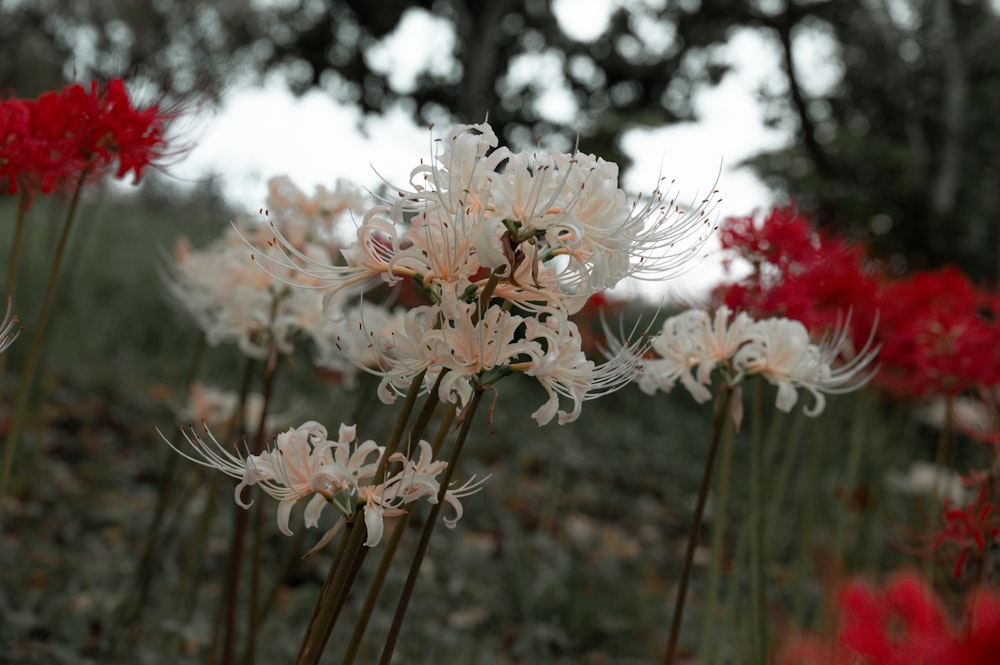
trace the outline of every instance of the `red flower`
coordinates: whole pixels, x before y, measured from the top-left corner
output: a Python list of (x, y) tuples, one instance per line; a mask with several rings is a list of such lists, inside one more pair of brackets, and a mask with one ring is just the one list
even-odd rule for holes
[(880, 343), (878, 385), (895, 395), (923, 397), (950, 395), (1000, 384), (1000, 296), (979, 290), (955, 268), (915, 273), (904, 279), (886, 280), (879, 277), (866, 260), (863, 248), (812, 228), (807, 219), (790, 208), (776, 208), (758, 225), (752, 216), (725, 220), (719, 233), (724, 248), (741, 256), (752, 263), (754, 272), (742, 281), (717, 288), (716, 297), (733, 309), (761, 316), (783, 316), (800, 321), (814, 333), (834, 328), (850, 312), (852, 340), (858, 349), (865, 343), (877, 320), (876, 341)]
[(741, 282), (720, 287), (715, 295), (734, 311), (746, 311), (756, 316), (781, 316), (797, 320), (816, 333), (837, 328), (849, 315), (853, 342), (858, 349), (865, 344), (875, 323), (877, 310), (878, 278), (868, 263), (861, 247), (813, 229), (807, 218), (791, 208), (774, 208), (761, 225), (755, 224), (754, 217), (730, 218), (721, 225), (720, 237), (723, 248), (737, 253), (753, 265), (754, 272)]
[(862, 662), (883, 665), (943, 665), (954, 662), (955, 638), (940, 604), (931, 591), (917, 574), (907, 573), (895, 577), (883, 591), (876, 591), (859, 582), (848, 583), (839, 593), (840, 615), (840, 629), (837, 642), (842, 651), (852, 652), (863, 658)]
[(144, 169), (162, 159), (166, 149), (165, 131), (167, 123), (176, 115), (163, 112), (157, 104), (140, 110), (132, 105), (122, 80), (117, 77), (103, 86), (91, 81), (89, 91), (79, 84), (72, 84), (61, 91), (44, 93), (35, 100), (12, 99), (0, 102), (0, 181), (5, 181), (7, 194), (13, 194), (23, 188), (31, 194), (36, 188), (46, 194), (58, 187), (74, 187), (82, 175), (92, 181), (102, 178), (113, 169), (116, 177), (122, 177), (131, 172), (138, 182)]
[(1000, 594), (983, 587), (970, 596), (962, 621), (956, 625), (946, 614), (940, 601), (916, 572), (907, 572), (896, 575), (881, 591), (855, 580), (842, 587), (837, 596), (836, 630), (832, 637), (793, 635), (778, 649), (775, 661), (781, 665), (991, 665), (996, 663), (1000, 639)]
[(1000, 515), (996, 510), (996, 483), (990, 475), (978, 473), (965, 480), (966, 484), (971, 486), (980, 485), (976, 500), (961, 507), (954, 507), (950, 500), (945, 502), (943, 509), (944, 527), (934, 535), (933, 547), (936, 551), (949, 544), (957, 546), (959, 552), (953, 571), (953, 576), (959, 579), (969, 555), (974, 552), (979, 558), (980, 565), (988, 565), (987, 553), (1000, 536)]
[(1000, 381), (1000, 307), (996, 297), (979, 290), (953, 266), (939, 270), (914, 273), (908, 277), (886, 283), (882, 288), (879, 305), (880, 313), (879, 333), (882, 343), (880, 355), (881, 370), (877, 381), (892, 393), (921, 396), (955, 395), (967, 390), (998, 385)]

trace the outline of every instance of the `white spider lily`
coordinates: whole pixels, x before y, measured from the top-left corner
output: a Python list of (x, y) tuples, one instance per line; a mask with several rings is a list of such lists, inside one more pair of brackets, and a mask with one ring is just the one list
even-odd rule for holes
[(348, 264), (338, 265), (307, 256), (277, 228), (275, 232), (284, 253), (262, 257), (277, 274), (295, 269), (329, 291), (328, 302), (362, 291), (380, 281), (395, 285), (400, 279), (412, 279), (437, 303), (449, 292), (469, 295), (462, 299), (473, 301), (491, 273), (502, 276), (495, 293), (529, 310), (536, 308), (558, 308), (572, 313), (594, 292), (611, 287), (630, 274), (664, 279), (678, 273), (700, 249), (710, 234), (713, 200), (705, 199), (685, 210), (659, 188), (647, 197), (631, 200), (618, 185), (618, 165), (584, 153), (517, 153), (500, 146), (490, 126), (485, 124), (460, 126), (450, 133), (433, 159), (411, 171), (411, 189), (397, 188), (400, 196), (368, 211), (358, 229), (356, 241), (343, 252)]
[(659, 390), (669, 392), (678, 380), (699, 404), (711, 400), (711, 374), (715, 368), (727, 362), (745, 340), (745, 332), (753, 320), (742, 312), (730, 323), (729, 319), (731, 312), (726, 306), (717, 308), (714, 317), (701, 310), (689, 310), (667, 319), (663, 324), (661, 333), (654, 338), (651, 347), (660, 357), (643, 362), (643, 372), (638, 379), (639, 387), (649, 395)]
[[(309, 498), (302, 517), (306, 528), (317, 528), (323, 511), (329, 504), (341, 515), (312, 551), (324, 546), (347, 521), (354, 521), (360, 512), (367, 529), (366, 545), (373, 548), (381, 541), (385, 518), (405, 514), (407, 505), (421, 499), (436, 503), (440, 492), (437, 476), (447, 468), (447, 463), (433, 459), (430, 444), (425, 441), (418, 442), (419, 455), (414, 461), (401, 453), (394, 454), (388, 461), (401, 464), (402, 468), (385, 478), (376, 477), (385, 450), (373, 441), (357, 442), (355, 428), (341, 424), (336, 442), (327, 438), (327, 430), (317, 422), (310, 421), (278, 435), (267, 450), (258, 455), (240, 456), (224, 448), (206, 428), (207, 440), (192, 430), (183, 433), (193, 453), (169, 445), (188, 460), (220, 471), (240, 481), (234, 491), (236, 504), (248, 509), (253, 502), (243, 500), (244, 490), (255, 485), (278, 502), (277, 526), (284, 535), (292, 535), (289, 523), (292, 509), (298, 501)], [(455, 516), (444, 521), (451, 528), (463, 513), (460, 499), (477, 491), (483, 483), (471, 481), (460, 487), (445, 491), (444, 500), (455, 511)]]
[(702, 403), (711, 399), (712, 373), (719, 369), (728, 385), (735, 386), (748, 376), (760, 376), (778, 387), (776, 408), (788, 413), (798, 401), (798, 389), (802, 388), (814, 396), (814, 405), (803, 409), (808, 416), (817, 416), (825, 407), (825, 395), (848, 392), (862, 386), (871, 376), (871, 372), (866, 373), (879, 349), (872, 347), (873, 336), (853, 358), (844, 363), (836, 364), (849, 340), (846, 324), (833, 334), (825, 337), (818, 344), (811, 342), (808, 330), (799, 322), (782, 318), (774, 318), (755, 321), (742, 312), (730, 321), (731, 311), (723, 305), (713, 315), (699, 310), (690, 310), (665, 320), (661, 334), (650, 345), (658, 357), (641, 360), (642, 370), (636, 379), (641, 389), (650, 394), (660, 390), (668, 393), (678, 381), (688, 390), (697, 402)]
[(825, 409), (825, 394), (842, 394), (859, 388), (871, 378), (872, 372), (864, 373), (876, 356), (878, 348), (873, 347), (871, 337), (864, 348), (847, 363), (836, 365), (836, 361), (848, 340), (845, 325), (837, 333), (823, 339), (819, 345), (811, 343), (807, 329), (800, 322), (783, 318), (773, 318), (755, 322), (746, 330), (746, 342), (733, 357), (733, 368), (748, 375), (760, 375), (779, 388), (775, 407), (788, 413), (798, 401), (797, 389), (802, 388), (814, 397), (814, 406), (804, 408), (805, 415), (816, 416)]

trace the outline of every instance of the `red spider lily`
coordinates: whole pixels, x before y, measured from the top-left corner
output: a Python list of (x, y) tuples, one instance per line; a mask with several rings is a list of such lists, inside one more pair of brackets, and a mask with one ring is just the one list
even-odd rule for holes
[(815, 333), (835, 329), (850, 314), (853, 343), (859, 348), (864, 345), (875, 323), (877, 310), (878, 278), (868, 263), (861, 247), (814, 229), (806, 217), (791, 208), (772, 209), (761, 226), (754, 223), (754, 217), (732, 218), (725, 221), (719, 231), (723, 249), (734, 251), (753, 264), (754, 272), (742, 282), (726, 285), (717, 290), (716, 297), (736, 311), (746, 311), (756, 316), (782, 316), (799, 321)]
[(755, 271), (741, 282), (720, 287), (715, 295), (733, 309), (761, 316), (779, 315), (798, 320), (815, 332), (831, 329), (850, 312), (853, 344), (862, 345), (877, 321), (880, 369), (875, 382), (892, 395), (924, 398), (959, 393), (1000, 384), (1000, 297), (978, 289), (955, 268), (915, 273), (904, 279), (882, 280), (870, 266), (861, 247), (813, 229), (806, 218), (789, 208), (777, 208), (759, 225), (750, 217), (728, 219), (720, 232), (723, 248), (736, 252), (752, 263)]
[(955, 507), (950, 500), (945, 501), (943, 509), (944, 528), (934, 534), (933, 547), (936, 551), (947, 545), (957, 546), (959, 552), (953, 571), (953, 576), (959, 579), (970, 554), (974, 553), (978, 556), (981, 566), (988, 566), (987, 553), (1000, 536), (1000, 515), (996, 510), (996, 483), (990, 474), (974, 473), (964, 482), (971, 486), (980, 485), (976, 500), (961, 507)]
[(834, 634), (829, 637), (794, 635), (778, 650), (775, 662), (780, 665), (985, 665), (995, 663), (1000, 645), (1000, 594), (983, 587), (969, 597), (961, 623), (954, 623), (945, 612), (942, 603), (916, 572), (905, 572), (895, 576), (882, 590), (874, 589), (859, 581), (848, 582), (838, 592)]
[(895, 280), (884, 285), (879, 298), (881, 351), (880, 356), (881, 369), (877, 382), (894, 394), (919, 396), (955, 395), (968, 390), (1000, 384), (1000, 306), (996, 297), (981, 291), (953, 266), (939, 270), (915, 273), (904, 279)]
[(73, 84), (58, 92), (47, 92), (33, 100), (11, 99), (0, 102), (0, 181), (5, 181), (7, 194), (13, 194), (24, 188), (29, 196), (37, 189), (47, 194), (55, 189), (75, 186), (81, 176), (93, 181), (101, 179), (113, 170), (116, 178), (132, 172), (137, 183), (144, 168), (159, 162), (163, 158), (167, 145), (165, 138), (166, 125), (176, 114), (163, 112), (157, 104), (141, 109), (132, 105), (122, 79), (116, 78), (102, 86), (91, 81), (88, 91), (82, 84)]
[(819, 247), (820, 239), (807, 220), (792, 207), (776, 207), (771, 210), (761, 224), (757, 224), (755, 215), (729, 218), (720, 226), (719, 239), (723, 249), (735, 251), (756, 266), (767, 263), (777, 267), (784, 272), (796, 265), (811, 261)]

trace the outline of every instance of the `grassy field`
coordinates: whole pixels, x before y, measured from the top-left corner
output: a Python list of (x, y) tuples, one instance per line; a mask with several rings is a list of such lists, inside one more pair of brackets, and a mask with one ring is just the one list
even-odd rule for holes
[[(234, 515), (233, 483), (177, 458), (156, 431), (173, 432), (200, 345), (197, 329), (169, 303), (162, 285), (163, 257), (181, 234), (200, 245), (217, 235), (233, 213), (203, 200), (149, 194), (126, 200), (87, 200), (81, 209), (49, 328), (31, 419), (15, 462), (12, 491), (3, 500), (0, 554), (0, 663), (201, 663), (211, 642)], [(685, 393), (647, 397), (633, 387), (587, 404), (578, 423), (540, 428), (527, 416), (544, 398), (537, 387), (513, 378), (500, 383), (491, 429), (481, 417), (456, 477), (492, 475), (481, 492), (463, 501), (467, 512), (454, 530), (440, 529), (433, 539), (396, 656), (397, 663), (651, 663), (661, 658), (690, 518), (710, 434), (711, 406), (698, 407)], [(746, 524), (750, 441), (760, 437), (766, 450), (765, 525), (769, 618), (774, 634), (793, 622), (814, 626), (821, 623), (823, 587), (843, 570), (886, 571), (914, 558), (899, 547), (918, 544), (912, 535), (932, 525), (931, 502), (886, 491), (883, 475), (917, 459), (932, 460), (936, 434), (917, 425), (907, 412), (882, 404), (870, 390), (833, 399), (819, 420), (754, 408), (752, 385), (747, 391), (747, 422), (733, 442), (727, 502), (712, 497), (681, 642), (686, 655), (714, 650), (713, 662), (746, 663)], [(272, 513), (263, 517), (261, 580), (267, 599), (258, 663), (292, 662), (334, 547), (304, 561), (298, 558), (320, 534), (299, 528), (292, 539), (278, 533)], [(384, 437), (395, 410), (374, 402), (373, 383), (363, 379), (355, 389), (323, 383), (299, 355), (281, 365), (276, 392), (276, 431), (312, 418), (334, 428), (358, 420), (361, 438)], [(8, 353), (2, 409), (9, 409), (63, 206), (41, 199), (31, 211), (14, 307), (29, 328)], [(246, 364), (234, 347), (205, 348), (195, 376), (202, 382), (235, 390)], [(358, 662), (375, 661), (403, 574), (397, 566)], [(331, 663), (347, 635), (353, 605), (331, 641)], [(708, 586), (713, 541), (722, 575), (714, 595)], [(973, 448), (957, 446), (955, 466), (964, 469)], [(8, 201), (0, 217), (13, 220), (16, 210)], [(9, 234), (2, 234), (0, 250), (9, 255)], [(773, 404), (771, 388), (763, 388), (762, 401)]]

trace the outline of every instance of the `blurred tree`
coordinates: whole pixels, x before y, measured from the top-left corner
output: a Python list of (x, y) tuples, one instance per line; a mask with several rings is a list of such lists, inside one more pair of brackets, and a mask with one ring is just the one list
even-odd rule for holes
[[(105, 77), (132, 70), (181, 92), (196, 89), (217, 97), (226, 88), (280, 75), (296, 93), (317, 87), (370, 113), (400, 106), (424, 122), (476, 122), (488, 117), (510, 144), (524, 147), (539, 137), (578, 136), (590, 151), (624, 162), (617, 140), (630, 126), (656, 126), (694, 119), (693, 96), (698, 87), (718, 83), (730, 68), (721, 47), (735, 27), (752, 27), (771, 35), (784, 57), (783, 80), (771, 81), (761, 95), (774, 123), (790, 125), (798, 139), (790, 147), (753, 158), (752, 165), (773, 186), (817, 213), (819, 221), (869, 235), (877, 252), (920, 267), (958, 260), (979, 279), (1000, 277), (1000, 230), (995, 222), (1000, 204), (994, 155), (1000, 145), (1000, 126), (992, 120), (1000, 93), (1000, 60), (994, 55), (1000, 20), (991, 0), (621, 0), (614, 2), (603, 33), (575, 38), (558, 16), (593, 9), (574, 0), (230, 0), (218, 3), (192, 3), (180, 0), (0, 0), (0, 87), (27, 97), (60, 84), (63, 78)], [(431, 62), (400, 62), (398, 54), (414, 31), (438, 50)], [(825, 48), (827, 62), (816, 64), (816, 48)]]
[[(781, 43), (786, 84), (767, 95), (774, 123), (794, 122), (799, 140), (787, 148), (762, 155), (751, 161), (759, 175), (815, 213), (820, 223), (848, 229), (868, 238), (870, 246), (896, 269), (931, 267), (955, 261), (979, 281), (1000, 282), (1000, 171), (995, 156), (1000, 148), (1000, 128), (995, 111), (1000, 100), (1000, 60), (997, 48), (1000, 31), (997, 3), (986, 0), (868, 0), (864, 2), (788, 3), (765, 22)], [(804, 65), (803, 41), (823, 45), (839, 76), (821, 90), (808, 84), (816, 73)]]

